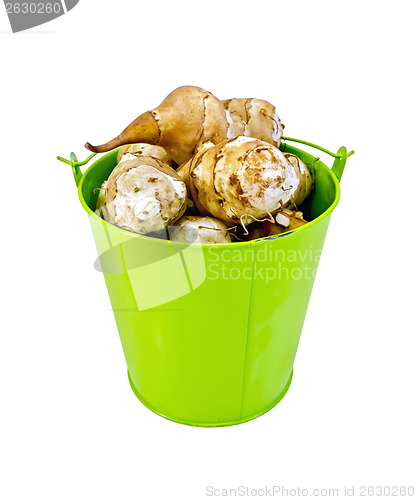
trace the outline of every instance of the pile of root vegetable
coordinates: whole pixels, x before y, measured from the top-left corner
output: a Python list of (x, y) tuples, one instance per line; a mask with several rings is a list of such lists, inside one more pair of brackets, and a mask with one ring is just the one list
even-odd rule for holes
[(231, 99), (221, 101), (208, 92), (198, 87), (186, 86), (175, 90), (155, 109), (141, 115), (116, 138), (101, 146), (85, 145), (92, 152), (106, 152), (121, 146), (117, 158), (117, 164), (107, 180), (101, 186), (97, 206), (100, 215), (109, 222), (129, 231), (155, 237), (162, 237), (184, 242), (219, 243), (256, 239), (290, 231), (306, 223), (301, 212), (301, 204), (311, 192), (313, 182), (307, 166), (295, 155), (282, 152), (279, 148), (284, 127), (276, 113), (275, 107), (267, 101), (256, 99)]

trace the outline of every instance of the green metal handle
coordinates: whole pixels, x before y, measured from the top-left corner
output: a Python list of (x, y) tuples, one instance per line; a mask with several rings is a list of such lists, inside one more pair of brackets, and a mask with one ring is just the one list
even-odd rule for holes
[(80, 169), (80, 167), (87, 164), (97, 153), (93, 153), (89, 156), (83, 161), (82, 162), (78, 162), (77, 158), (74, 152), (71, 152), (70, 156), (70, 160), (68, 160), (60, 156), (56, 156), (58, 160), (70, 165), (71, 165), (74, 178), (77, 188), (83, 174), (82, 173)]
[(315, 144), (302, 140), (284, 136), (282, 139), (286, 141), (296, 142), (302, 144), (312, 147), (321, 151), (335, 158), (332, 168), (334, 173), (340, 182), (346, 163), (347, 158), (354, 154), (354, 150), (352, 150), (348, 153), (346, 148), (343, 146), (335, 153)]

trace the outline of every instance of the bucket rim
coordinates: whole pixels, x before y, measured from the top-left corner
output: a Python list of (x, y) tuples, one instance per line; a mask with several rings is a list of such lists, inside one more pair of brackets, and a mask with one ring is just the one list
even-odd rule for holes
[[(320, 215), (308, 223), (293, 230), (282, 234), (254, 239), (249, 241), (242, 241), (226, 243), (208, 243), (192, 242), (191, 244), (207, 248), (208, 247), (233, 248), (244, 246), (249, 246), (285, 237), (289, 237), (296, 233), (310, 229), (319, 223), (330, 215), (339, 203), (341, 190), (339, 180), (332, 169), (327, 166), (320, 158), (320, 163), (325, 167), (333, 181), (335, 189), (335, 196), (331, 205)], [(89, 207), (84, 198), (82, 192), (84, 181), (87, 176), (96, 166), (102, 159), (112, 155), (116, 155), (120, 148), (108, 152), (99, 158), (92, 164), (88, 168), (83, 174), (78, 185), (78, 197), (82, 206), (89, 216), (99, 222), (108, 230), (108, 227), (125, 235), (142, 239), (153, 240), (166, 241), (171, 245), (183, 246), (184, 247), (189, 246), (189, 242), (183, 242), (171, 240), (161, 240), (157, 238), (139, 234), (122, 228), (108, 222)], [(309, 152), (292, 146), (285, 145), (285, 151), (292, 152), (300, 152), (312, 156)]]

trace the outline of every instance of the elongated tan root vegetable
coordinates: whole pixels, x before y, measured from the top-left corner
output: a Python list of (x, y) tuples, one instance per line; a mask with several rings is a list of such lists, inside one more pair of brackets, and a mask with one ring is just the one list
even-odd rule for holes
[(186, 183), (191, 197), (202, 215), (212, 215), (230, 226), (236, 223), (246, 225), (256, 220), (263, 219), (283, 208), (290, 206), (292, 197), (300, 183), (295, 167), (290, 163), (279, 149), (263, 141), (243, 136), (239, 136), (214, 146), (202, 148), (190, 161), (180, 167), (177, 172)]
[(209, 243), (222, 243), (231, 242), (231, 238), (224, 223), (219, 220), (212, 217), (184, 216), (174, 225), (176, 226), (171, 229), (170, 239), (175, 241)]
[(251, 240), (276, 235), (291, 231), (308, 223), (304, 220), (302, 212), (297, 211), (297, 212), (286, 209), (278, 212), (275, 217), (276, 222), (274, 223), (267, 221), (253, 223), (249, 228), (249, 234), (246, 239)]
[(165, 150), (161, 147), (148, 144), (144, 143), (137, 143), (123, 146), (119, 151), (117, 155), (117, 161), (119, 164), (122, 159), (133, 159), (133, 157), (146, 156), (154, 158), (159, 160), (171, 167), (173, 167), (173, 161)]
[(279, 145), (283, 126), (275, 113), (275, 107), (266, 101), (254, 99), (234, 99), (222, 102), (210, 93), (198, 87), (184, 86), (175, 90), (156, 108), (141, 115), (129, 125), (125, 129), (119, 136), (105, 144), (98, 146), (93, 146), (87, 142), (85, 146), (90, 150), (96, 152), (105, 152), (125, 144), (140, 143), (146, 143), (163, 147), (177, 164), (181, 164), (189, 160), (201, 144), (207, 141), (217, 144), (226, 139), (240, 135), (256, 135), (274, 145)]
[(289, 153), (284, 152), (284, 155), (290, 162), (294, 167), (297, 173), (297, 175), (300, 181), (299, 185), (294, 194), (292, 199), (292, 203), (296, 209), (303, 201), (304, 201), (311, 191), (313, 181), (310, 173), (305, 163), (300, 160), (296, 155)]
[(208, 139), (214, 142), (219, 142), (227, 137), (227, 123), (223, 103), (210, 93), (198, 87), (185, 86), (177, 89), (167, 96), (165, 100), (156, 108), (141, 115), (135, 120), (117, 137), (108, 143), (100, 146), (91, 146), (88, 142), (85, 147), (95, 152), (106, 152), (121, 145), (140, 142), (162, 146), (176, 163), (181, 164), (189, 159), (198, 145)]
[(185, 184), (174, 170), (159, 160), (149, 157), (138, 157), (120, 162), (111, 174), (108, 180), (106, 194), (106, 212), (103, 212), (108, 221), (126, 229), (142, 234), (157, 232), (162, 230), (180, 218), (186, 209), (187, 201), (187, 193)]

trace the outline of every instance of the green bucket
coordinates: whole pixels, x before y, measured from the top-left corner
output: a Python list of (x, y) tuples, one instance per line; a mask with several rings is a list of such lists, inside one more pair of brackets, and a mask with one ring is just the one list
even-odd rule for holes
[[(264, 414), (282, 399), (290, 385), (294, 360), (331, 214), (339, 201), (340, 193), (339, 183), (349, 152), (343, 147), (335, 154), (316, 146), (320, 150), (335, 157), (332, 170), (317, 158), (284, 142), (280, 149), (296, 154), (305, 162), (312, 165), (316, 179), (313, 193), (303, 207), (306, 220), (313, 221), (289, 233), (251, 241), (227, 244), (190, 244), (141, 236), (107, 223), (94, 212), (99, 188), (116, 164), (117, 150), (100, 157), (81, 175), (80, 167), (93, 157), (78, 163), (74, 154), (66, 162), (72, 166), (80, 201), (89, 216), (102, 270), (110, 298), (127, 364), (129, 381), (135, 394), (142, 403), (155, 413), (179, 423), (200, 426), (224, 426), (242, 423)], [(308, 142), (284, 138), (312, 146)]]

